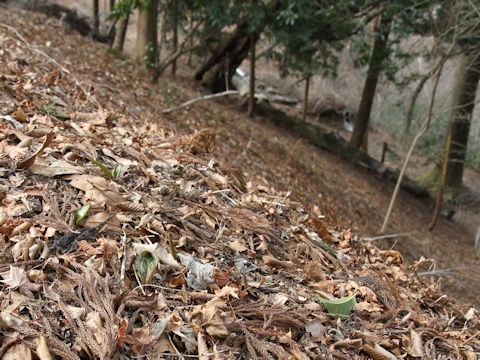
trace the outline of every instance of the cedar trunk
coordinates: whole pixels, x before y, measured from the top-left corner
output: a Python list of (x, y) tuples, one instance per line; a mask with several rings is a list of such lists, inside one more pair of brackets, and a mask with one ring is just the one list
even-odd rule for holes
[(249, 117), (253, 117), (255, 109), (255, 54), (256, 36), (253, 32), (250, 36), (250, 71), (249, 92), (248, 105), (248, 109), (247, 113)]
[(137, 41), (136, 54), (137, 60), (143, 63), (147, 68), (153, 68), (156, 66), (158, 49), (157, 30), (158, 0), (146, 0), (144, 6), (139, 11), (137, 30)]
[(475, 101), (476, 93), (480, 76), (480, 56), (477, 54), (467, 54), (462, 57), (459, 69), (459, 73), (453, 100), (451, 127), (451, 143), (449, 153), (449, 157), (446, 180), (446, 187), (457, 190), (461, 188), (463, 180), (463, 176), (466, 154), (467, 145), (472, 117), (475, 105)]
[(302, 121), (305, 122), (306, 120), (307, 113), (308, 107), (309, 89), (310, 85), (310, 75), (307, 75), (306, 79), (305, 80), (305, 86), (304, 93), (303, 106)]
[(93, 19), (93, 37), (95, 37), (99, 35), (99, 22), (100, 24), (99, 15), (99, 0), (93, 0), (93, 15), (92, 13)]
[[(172, 53), (176, 53), (177, 52), (178, 44), (178, 12), (177, 3), (175, 0), (173, 3), (172, 15), (173, 25), (172, 23), (173, 28), (172, 45), (173, 45), (172, 49)], [(176, 76), (177, 62), (175, 58), (172, 63), (171, 68), (171, 72), (172, 76)]]
[(351, 139), (350, 144), (355, 148), (359, 149), (366, 138), (369, 119), (377, 85), (383, 62), (388, 56), (388, 37), (390, 29), (391, 19), (382, 15), (378, 28), (369, 62), (369, 67), (366, 80), (364, 84), (362, 95), (357, 117)]

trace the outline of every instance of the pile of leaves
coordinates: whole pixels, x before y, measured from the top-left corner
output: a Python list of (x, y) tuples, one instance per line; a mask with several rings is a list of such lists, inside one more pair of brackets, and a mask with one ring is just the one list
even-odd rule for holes
[(139, 120), (124, 109), (109, 111), (70, 70), (31, 44), (16, 29), (0, 23), (0, 283), (0, 358), (5, 359), (128, 359), (132, 358), (215, 359), (392, 359), (409, 358), (436, 359), (476, 359), (480, 349), (480, 323), (476, 309), (457, 304), (439, 292), (436, 282), (421, 282), (416, 272), (434, 267), (434, 261), (421, 259), (406, 270), (401, 254), (393, 250), (381, 250), (344, 229), (330, 228), (318, 206), (309, 209), (290, 199), (290, 195), (245, 179), (240, 170), (221, 166), (215, 157), (216, 135), (210, 128), (182, 136), (151, 121)]

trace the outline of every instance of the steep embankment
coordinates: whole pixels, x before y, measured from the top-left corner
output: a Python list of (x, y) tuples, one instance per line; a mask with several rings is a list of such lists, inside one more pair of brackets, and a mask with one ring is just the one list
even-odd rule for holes
[[(283, 358), (363, 358), (392, 359), (396, 356), (434, 358), (446, 355), (474, 359), (480, 347), (477, 337), (480, 318), (467, 306), (459, 306), (439, 292), (431, 277), (421, 281), (414, 271), (406, 271), (401, 254), (393, 250), (382, 251), (347, 231), (329, 227), (335, 219), (327, 197), (342, 210), (338, 221), (348, 219), (350, 208), (372, 221), (381, 215), (373, 206), (364, 210), (359, 206), (380, 196), (366, 173), (352, 174), (347, 165), (268, 125), (245, 119), (241, 114), (220, 105), (203, 104), (163, 117), (159, 110), (195, 93), (170, 81), (151, 86), (133, 64), (108, 55), (105, 48), (73, 34), (66, 34), (58, 22), (38, 15), (0, 8), (0, 129), (0, 174), (1, 186), (0, 231), (2, 291), (0, 301), (0, 355), (27, 359), (32, 349), (44, 360), (51, 352), (64, 359), (148, 356), (171, 357), (176, 354), (198, 355), (200, 359)], [(315, 301), (319, 294), (325, 298), (355, 296), (358, 303), (348, 316), (340, 319)], [(312, 205), (305, 208), (287, 192), (273, 189), (293, 189), (298, 196)], [(352, 186), (359, 192), (348, 197), (334, 197)], [(207, 125), (213, 129), (189, 135), (185, 131)], [(416, 272), (431, 265), (424, 259), (413, 265)]]

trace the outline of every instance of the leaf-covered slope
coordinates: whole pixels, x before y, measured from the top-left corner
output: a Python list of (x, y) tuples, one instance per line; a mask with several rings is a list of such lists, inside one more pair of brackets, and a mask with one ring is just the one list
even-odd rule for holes
[[(287, 194), (247, 179), (237, 170), (220, 165), (215, 153), (215, 132), (207, 129), (182, 137), (167, 127), (165, 119), (156, 119), (152, 113), (138, 115), (122, 102), (122, 94), (108, 98), (93, 81), (96, 46), (74, 35), (57, 35), (63, 31), (58, 23), (36, 15), (2, 10), (0, 18), (0, 198), (0, 231), (2, 292), (0, 296), (0, 356), (7, 358), (28, 358), (34, 351), (40, 359), (117, 358), (181, 358), (193, 355), (203, 359), (269, 359), (372, 358), (377, 359), (446, 357), (474, 359), (480, 348), (477, 338), (480, 323), (475, 310), (456, 305), (439, 293), (435, 283), (420, 282), (414, 271), (433, 264), (423, 259), (407, 270), (398, 251), (383, 251), (362, 241), (349, 230), (329, 229), (319, 208), (308, 211)], [(330, 299), (355, 296), (355, 307), (338, 317), (339, 308), (321, 305), (318, 297)], [(126, 85), (121, 68), (111, 74), (110, 93)], [(140, 81), (130, 87), (134, 92), (150, 91)], [(69, 49), (79, 57), (63, 57), (58, 49)], [(56, 42), (66, 42), (61, 48), (52, 48)], [(81, 74), (90, 69), (90, 78)]]

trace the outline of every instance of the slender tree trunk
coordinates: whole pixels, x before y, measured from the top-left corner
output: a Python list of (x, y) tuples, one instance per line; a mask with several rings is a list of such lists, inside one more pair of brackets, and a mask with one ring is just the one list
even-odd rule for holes
[(358, 114), (355, 124), (350, 143), (354, 148), (360, 148), (366, 136), (372, 106), (375, 94), (377, 83), (381, 72), (382, 64), (387, 57), (389, 52), (387, 45), (391, 22), (390, 17), (382, 16), (380, 20), (372, 51), (369, 62), (369, 67), (366, 80), (363, 89), (361, 102), (359, 107)]
[(403, 137), (406, 139), (410, 131), (411, 126), (413, 118), (413, 114), (415, 107), (415, 105), (419, 95), (428, 79), (429, 79), (431, 75), (430, 73), (423, 76), (418, 83), (411, 97), (409, 102), (405, 119), (405, 121), (403, 133)]
[(429, 231), (433, 230), (435, 226), (439, 216), (443, 200), (447, 170), (448, 160), (448, 154), (450, 150), (451, 142), (451, 129), (448, 130), (447, 138), (445, 144), (441, 171), (439, 184), (439, 188), (437, 193), (435, 205), (433, 213), (428, 229)]
[(115, 5), (115, 0), (109, 0), (109, 11), (112, 11), (114, 9)]
[(456, 88), (454, 94), (451, 125), (451, 143), (449, 151), (449, 157), (446, 180), (446, 187), (457, 190), (461, 188), (463, 181), (463, 176), (468, 139), (472, 117), (475, 105), (476, 94), (480, 77), (480, 54), (467, 54), (462, 57), (457, 78)]
[(93, 0), (93, 4), (92, 8), (93, 14), (92, 12), (93, 22), (93, 37), (97, 37), (99, 34), (99, 26), (100, 22), (99, 17), (99, 0)]
[(118, 22), (116, 28), (115, 35), (113, 43), (112, 48), (118, 51), (119, 52), (123, 51), (124, 43), (129, 20), (129, 14), (125, 15), (127, 16), (121, 18)]
[(255, 60), (256, 62), (255, 55), (255, 47), (257, 38), (254, 32), (250, 36), (250, 71), (249, 92), (248, 105), (248, 109), (247, 113), (249, 117), (254, 117), (255, 105)]
[(136, 56), (137, 60), (143, 63), (146, 67), (151, 69), (156, 67), (158, 47), (157, 32), (158, 0), (146, 0), (144, 6), (139, 11), (137, 30), (137, 39)]
[(303, 106), (302, 121), (305, 122), (306, 120), (307, 111), (308, 105), (309, 92), (310, 82), (310, 75), (307, 75), (306, 79), (305, 80), (305, 86), (304, 93)]
[[(190, 50), (188, 54), (187, 65), (190, 66), (191, 66), (192, 62), (193, 49), (194, 41), (194, 35), (192, 34), (189, 40), (189, 44)], [(193, 31), (194, 26), (193, 13), (191, 13), (190, 16), (190, 31)]]
[[(173, 1), (172, 16), (173, 27), (172, 46), (172, 53), (176, 53), (178, 46), (178, 6), (176, 1)], [(177, 63), (177, 59), (173, 60), (171, 68), (171, 72), (172, 76), (176, 76)]]
[(159, 42), (157, 54), (158, 59), (157, 61), (159, 65), (161, 62), (161, 53), (163, 49), (165, 43), (166, 37), (166, 24), (167, 14), (166, 5), (161, 11), (160, 29), (159, 32)]

